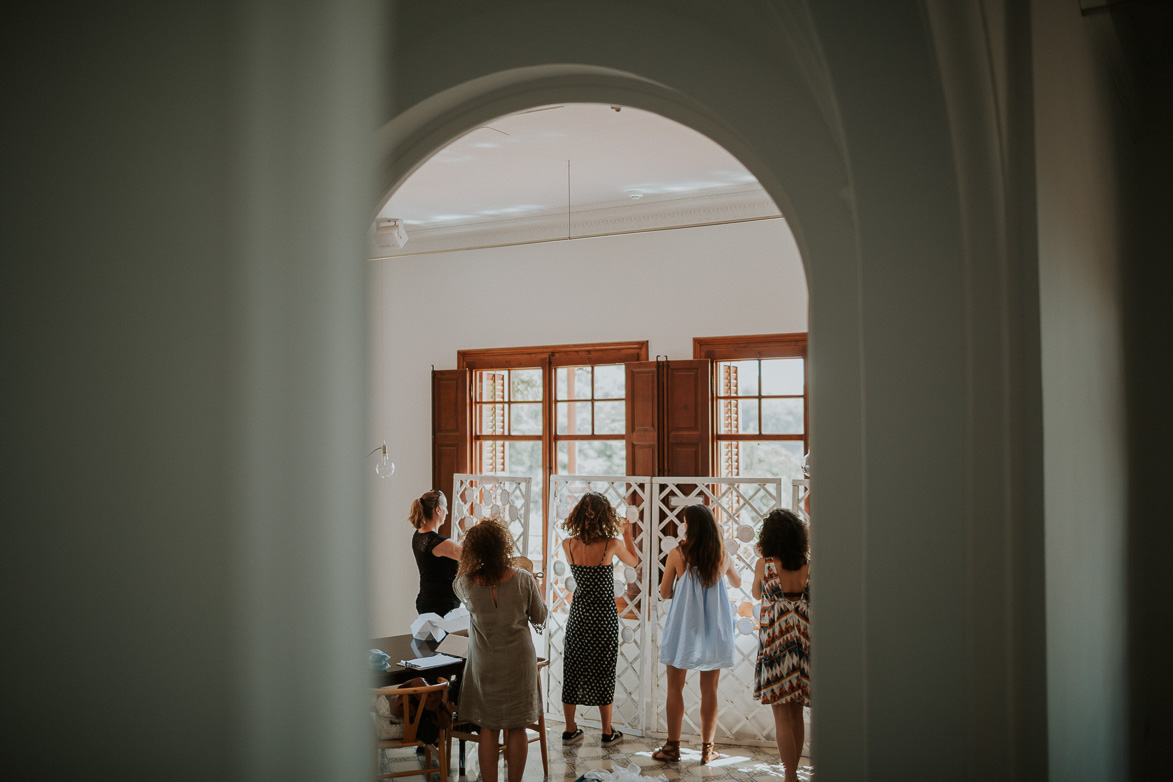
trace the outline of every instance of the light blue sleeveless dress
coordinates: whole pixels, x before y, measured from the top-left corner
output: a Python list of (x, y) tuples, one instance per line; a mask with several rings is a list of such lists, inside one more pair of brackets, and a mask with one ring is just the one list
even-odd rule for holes
[(723, 575), (712, 587), (704, 588), (693, 568), (687, 568), (675, 583), (673, 596), (661, 639), (660, 662), (679, 669), (694, 670), (710, 670), (734, 667), (734, 617)]

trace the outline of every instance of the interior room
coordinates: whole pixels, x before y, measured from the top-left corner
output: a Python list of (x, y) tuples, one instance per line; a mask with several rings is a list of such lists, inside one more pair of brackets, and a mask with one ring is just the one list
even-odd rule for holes
[[(210, 0), (200, 3), (24, 4), (8, 13), (0, 49), (5, 99), (0, 349), (4, 364), (5, 522), (3, 556), (6, 770), (18, 778), (355, 779), (372, 776), (370, 636), (405, 619), (395, 596), (410, 580), (389, 548), (411, 499), (428, 486), (429, 377), (458, 369), (461, 350), (647, 339), (647, 361), (691, 361), (694, 337), (808, 333), (810, 486), (819, 565), (812, 568), (810, 761), (819, 780), (956, 779), (1147, 780), (1167, 777), (1173, 679), (1168, 658), (1168, 457), (1173, 331), (1166, 223), (1173, 171), (1171, 5), (1160, 0), (1099, 0), (612, 2), (341, 0)], [(389, 199), (447, 145), (521, 112), (583, 103), (646, 112), (705, 137), (751, 174), (781, 218), (584, 238), (411, 256), (427, 235), (407, 228), (406, 257), (372, 263), (370, 228)], [(635, 281), (588, 302), (545, 275), (590, 256), (690, 266), (671, 299), (633, 262), (609, 271)], [(509, 257), (544, 302), (571, 297), (538, 313), (541, 341), (501, 314), (517, 293), (482, 275)], [(781, 306), (756, 285), (742, 302), (708, 279), (735, 258), (802, 297)], [(384, 440), (398, 469), (386, 481), (373, 473)]]
[[(373, 638), (392, 635), (413, 623), (418, 579), (406, 515), (412, 500), (434, 486), (454, 498), (450, 475), (434, 475), (433, 421), (417, 412), (432, 407), (432, 370), (456, 370), (460, 350), (643, 342), (647, 360), (694, 359), (694, 338), (721, 337), (725, 350), (753, 343), (752, 359), (711, 363), (713, 388), (732, 373), (731, 394), (798, 393), (790, 424), (781, 420), (783, 399), (713, 401), (705, 416), (734, 418), (711, 433), (758, 434), (766, 441), (709, 442), (711, 466), (701, 474), (783, 478), (779, 507), (791, 507), (792, 482), (804, 478), (805, 439), (804, 368), (807, 305), (804, 270), (786, 220), (751, 174), (733, 156), (697, 132), (644, 110), (603, 104), (565, 104), (540, 107), (493, 120), (452, 142), (417, 169), (379, 210), (372, 236), (372, 443), (387, 440), (395, 474), (370, 481)], [(528, 555), (540, 573), (553, 565), (543, 549), (548, 490), (537, 440), (471, 445), (466, 472), (533, 476)], [(622, 403), (595, 402), (596, 417), (613, 407), (614, 422), (557, 414), (556, 431), (608, 432), (618, 440), (569, 441), (556, 447), (552, 473), (582, 475), (635, 475), (625, 459)], [(721, 739), (739, 742), (743, 756), (727, 766), (761, 770), (774, 743), (769, 711), (750, 700), (757, 628), (734, 677), (725, 675), (727, 708), (762, 711), (752, 728), (733, 731), (733, 718)], [(616, 725), (654, 745), (656, 729), (632, 714), (619, 714)], [(768, 388), (773, 368), (795, 363), (798, 385), (790, 390)], [(566, 748), (569, 775), (619, 760), (584, 756), (577, 770), (573, 747)], [(461, 503), (453, 501), (445, 535), (456, 536)], [(762, 342), (766, 334), (795, 343), (774, 354)], [(630, 656), (656, 653), (650, 638), (630, 644)], [(546, 698), (549, 719), (562, 720), (558, 691)], [(643, 699), (643, 676), (632, 673), (632, 698)], [(742, 568), (749, 577), (756, 559), (749, 547)], [(541, 434), (541, 424), (503, 432)], [(591, 358), (590, 363), (621, 369), (612, 359)], [(649, 745), (631, 755), (651, 764)], [(542, 651), (562, 640), (537, 638)], [(383, 239), (379, 227), (396, 227), (396, 235)], [(758, 362), (764, 357), (763, 384), (758, 389)], [(525, 365), (502, 357), (515, 374)], [(621, 383), (609, 397), (627, 398)], [(555, 655), (552, 674), (557, 684), (559, 659)], [(515, 417), (527, 406), (509, 406)]]

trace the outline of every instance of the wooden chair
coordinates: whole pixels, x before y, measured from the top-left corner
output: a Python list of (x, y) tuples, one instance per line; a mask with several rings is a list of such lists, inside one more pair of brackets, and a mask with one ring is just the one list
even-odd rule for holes
[[(458, 712), (451, 732), (451, 737), (457, 739), (459, 744), (458, 756), (459, 760), (459, 772), (462, 777), (465, 773), (465, 741), (471, 741), (475, 742), (479, 741), (479, 727), (470, 723), (461, 721)], [(539, 742), (544, 777), (549, 777), (549, 768), (544, 703), (537, 722), (526, 726), (528, 743)], [(540, 677), (542, 669), (549, 665), (549, 659), (539, 657), (537, 666), (540, 686)], [(505, 748), (503, 744), (499, 748), (499, 753), (504, 753)]]
[(403, 696), (400, 701), (404, 704), (403, 723), (403, 737), (395, 739), (377, 739), (377, 761), (383, 750), (410, 747), (424, 747), (424, 768), (392, 773), (377, 774), (377, 779), (382, 779), (413, 775), (429, 775), (434, 772), (439, 773), (444, 781), (448, 777), (451, 736), (451, 724), (442, 725), (435, 747), (437, 758), (436, 765), (432, 765), (432, 746), (417, 738), (417, 733), (424, 710), (423, 705), (429, 695), (439, 692), (443, 709), (447, 709), (448, 681), (442, 680), (437, 684), (417, 687), (391, 687), (373, 688), (372, 696)]

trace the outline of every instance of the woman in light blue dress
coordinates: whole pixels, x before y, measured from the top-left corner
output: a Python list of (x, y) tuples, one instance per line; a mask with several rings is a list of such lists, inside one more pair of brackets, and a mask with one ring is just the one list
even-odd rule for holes
[(672, 599), (662, 638), (660, 661), (667, 666), (666, 708), (669, 739), (652, 756), (658, 761), (679, 761), (679, 747), (684, 710), (683, 689), (687, 670), (700, 670), (702, 744), (701, 763), (707, 763), (715, 757), (714, 741), (717, 719), (717, 693), (720, 670), (734, 665), (734, 619), (723, 574), (735, 588), (742, 584), (732, 560), (726, 552), (713, 515), (705, 505), (692, 505), (684, 508), (685, 538), (678, 547), (669, 552), (660, 586), (661, 598)]

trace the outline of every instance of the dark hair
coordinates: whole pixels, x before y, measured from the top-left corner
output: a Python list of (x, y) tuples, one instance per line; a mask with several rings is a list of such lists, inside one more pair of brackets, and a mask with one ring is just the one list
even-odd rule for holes
[(720, 577), (724, 558), (723, 544), (714, 518), (708, 507), (698, 504), (686, 506), (682, 513), (686, 527), (686, 536), (680, 547), (686, 567), (694, 569), (703, 586), (712, 587)]
[(561, 527), (571, 535), (588, 544), (598, 540), (616, 537), (622, 532), (622, 526), (611, 504), (605, 496), (596, 492), (589, 492), (582, 497), (570, 512)]
[(511, 567), (510, 558), (514, 548), (514, 541), (507, 527), (502, 523), (493, 519), (483, 519), (466, 532), (463, 540), (458, 575), (467, 575), (476, 582), (482, 584), (497, 584), (503, 580)]
[(437, 489), (427, 492), (419, 498), (413, 501), (409, 513), (409, 521), (417, 530), (434, 517), (438, 507), (447, 504), (443, 492)]
[(777, 559), (785, 570), (793, 571), (799, 569), (808, 561), (809, 549), (809, 533), (807, 525), (796, 513), (788, 509), (780, 509), (770, 512), (764, 519), (759, 533), (758, 546), (759, 553), (764, 557)]

